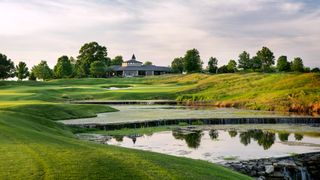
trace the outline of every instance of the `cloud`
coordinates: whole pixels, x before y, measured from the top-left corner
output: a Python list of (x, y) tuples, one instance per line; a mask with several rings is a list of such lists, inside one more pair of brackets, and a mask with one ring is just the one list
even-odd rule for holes
[(161, 65), (169, 65), (174, 57), (183, 56), (186, 50), (192, 48), (198, 48), (205, 63), (210, 56), (218, 57), (220, 64), (225, 64), (230, 59), (236, 59), (240, 51), (247, 50), (253, 54), (261, 47), (267, 45), (278, 55), (286, 54), (290, 57), (301, 56), (304, 60), (306, 65), (313, 66), (320, 66), (318, 58), (320, 54), (320, 12), (319, 3), (314, 0), (301, 1), (295, 0), (197, 0), (171, 0), (155, 1), (139, 0), (135, 1), (123, 0), (97, 0), (93, 1), (51, 0), (34, 0), (28, 1), (14, 0), (10, 1), (0, 0), (0, 20), (2, 27), (0, 31), (0, 52), (6, 54), (16, 61), (25, 60), (30, 65), (37, 63), (42, 59), (47, 60), (52, 67), (58, 57), (65, 54), (76, 56), (81, 45), (87, 42), (96, 41), (103, 45), (107, 46), (111, 57), (120, 54), (128, 59), (134, 52), (140, 60), (150, 60)]

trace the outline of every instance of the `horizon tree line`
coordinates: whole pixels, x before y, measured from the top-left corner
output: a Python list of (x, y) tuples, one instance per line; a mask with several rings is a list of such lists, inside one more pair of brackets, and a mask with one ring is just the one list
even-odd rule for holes
[(210, 57), (208, 61), (207, 67), (204, 69), (202, 68), (203, 62), (200, 57), (199, 51), (196, 49), (192, 49), (187, 51), (184, 57), (180, 57), (174, 58), (171, 64), (172, 69), (174, 73), (188, 73), (201, 72), (213, 74), (224, 73), (247, 72), (263, 72), (267, 73), (276, 72), (320, 72), (320, 69), (316, 67), (311, 70), (309, 67), (304, 67), (303, 60), (299, 57), (295, 57), (292, 61), (288, 61), (287, 56), (282, 55), (277, 59), (277, 63), (275, 65), (275, 58), (274, 54), (270, 49), (266, 47), (262, 47), (262, 49), (257, 52), (255, 56), (251, 57), (248, 52), (244, 51), (239, 55), (237, 61), (233, 59), (229, 60), (228, 64), (218, 67), (218, 59), (215, 57)]
[[(50, 79), (73, 78), (78, 78), (93, 77), (98, 78), (107, 77), (111, 70), (110, 66), (119, 65), (123, 64), (123, 57), (119, 55), (112, 59), (108, 57), (107, 48), (98, 44), (97, 42), (89, 42), (91, 43), (86, 43), (79, 49), (79, 54), (76, 58), (64, 55), (58, 58), (56, 64), (52, 70), (48, 65), (46, 61), (42, 60), (39, 64), (33, 66), (29, 72), (29, 70), (26, 63), (21, 61), (15, 66), (13, 62), (5, 55), (0, 53), (0, 79), (6, 79), (16, 77), (19, 81), (29, 77), (29, 80), (34, 80), (41, 79), (45, 81)], [(278, 58), (276, 66), (275, 66), (275, 58), (273, 53), (268, 47), (264, 47), (257, 52), (255, 56), (250, 57), (250, 54), (244, 51), (238, 56), (238, 60), (229, 60), (228, 64), (218, 67), (218, 59), (215, 57), (210, 57), (206, 68), (203, 70), (203, 62), (201, 59), (199, 51), (196, 48), (186, 51), (184, 57), (175, 57), (171, 64), (172, 72), (175, 73), (196, 73), (201, 72), (213, 74), (222, 73), (233, 73), (241, 71), (246, 72), (320, 72), (320, 68), (314, 68), (311, 70), (303, 65), (303, 60), (299, 57), (294, 58), (292, 61), (288, 61), (287, 57), (283, 55)], [(152, 65), (152, 62), (146, 60), (145, 65)]]

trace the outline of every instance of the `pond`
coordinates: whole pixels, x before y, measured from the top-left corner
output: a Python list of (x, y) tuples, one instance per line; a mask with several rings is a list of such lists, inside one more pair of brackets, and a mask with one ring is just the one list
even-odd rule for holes
[(191, 118), (248, 118), (283, 117), (303, 117), (293, 114), (279, 112), (248, 110), (232, 108), (220, 108), (204, 106), (197, 107), (187, 106), (165, 105), (112, 105), (112, 107), (119, 110), (118, 112), (104, 113), (98, 114), (98, 116), (94, 118), (88, 118), (69, 120), (59, 121), (65, 124), (75, 125), (88, 124), (109, 124), (113, 123), (136, 122), (158, 120), (182, 119)]
[(133, 134), (126, 136), (116, 136), (112, 137), (108, 136), (89, 134), (79, 134), (78, 136), (83, 139), (90, 139), (102, 143), (129, 148), (144, 150), (185, 157), (204, 160), (217, 163), (253, 159), (272, 157), (279, 157), (297, 154), (320, 151), (320, 134), (319, 127), (313, 127), (305, 125), (228, 125), (224, 126), (205, 126), (179, 127), (169, 131), (157, 132), (150, 135), (143, 135)]

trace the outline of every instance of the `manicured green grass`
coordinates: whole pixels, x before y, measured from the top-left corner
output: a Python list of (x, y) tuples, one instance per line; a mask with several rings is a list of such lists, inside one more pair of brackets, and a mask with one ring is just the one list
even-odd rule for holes
[[(267, 74), (259, 73), (237, 74), (230, 74), (208, 75), (201, 74), (181, 75), (171, 75), (142, 78), (120, 78), (98, 79), (71, 79), (55, 80), (47, 82), (1, 82), (0, 101), (33, 101), (35, 100), (49, 102), (66, 102), (74, 100), (87, 100), (94, 99), (117, 100), (134, 100), (165, 99), (175, 99), (191, 103), (195, 103), (201, 101), (206, 101), (207, 103), (219, 106), (229, 106), (260, 110), (295, 111), (300, 111), (309, 113), (312, 111), (320, 111), (320, 74), (312, 73), (303, 74), (295, 73), (285, 73)], [(131, 87), (133, 88), (113, 91), (105, 89), (111, 86), (124, 87)]]
[[(63, 119), (83, 115), (83, 111), (87, 109), (92, 109), (87, 112), (94, 112), (97, 106), (86, 105), (84, 109), (81, 105), (42, 104), (37, 106), (33, 105), (26, 105), (14, 107), (1, 108), (0, 113), (0, 179), (248, 179), (247, 177), (213, 164), (207, 162), (169, 156), (161, 154), (128, 149), (117, 147), (86, 142), (76, 139), (69, 128), (59, 123), (54, 122), (50, 119)], [(54, 110), (50, 115), (41, 112), (48, 112)], [(64, 109), (68, 109), (68, 112), (60, 113)], [(104, 111), (109, 109), (99, 109)], [(70, 113), (72, 109), (73, 114)]]
[[(236, 74), (206, 75), (201, 74), (183, 75), (176, 75), (142, 78), (81, 79), (68, 79), (45, 82), (14, 82), (0, 81), (0, 179), (135, 179), (247, 179), (247, 177), (207, 162), (175, 157), (166, 155), (80, 141), (73, 136), (72, 129), (54, 121), (60, 119), (66, 119), (82, 117), (92, 117), (97, 113), (114, 111), (114, 109), (105, 106), (91, 105), (73, 105), (68, 102), (75, 100), (102, 99), (120, 99), (124, 100), (133, 99), (176, 99), (190, 102), (204, 100), (219, 105), (244, 107), (254, 109), (280, 110), (287, 111), (294, 106), (300, 108), (312, 106), (316, 108), (320, 98), (320, 74), (264, 74), (252, 73), (250, 74)], [(115, 85), (125, 87), (129, 86), (133, 88), (114, 91), (104, 89)]]

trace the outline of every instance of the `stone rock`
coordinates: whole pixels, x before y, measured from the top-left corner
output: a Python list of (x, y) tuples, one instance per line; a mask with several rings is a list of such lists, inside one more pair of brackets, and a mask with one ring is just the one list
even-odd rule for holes
[(265, 167), (265, 172), (268, 174), (272, 173), (273, 171), (274, 173), (274, 166), (272, 165), (268, 165), (266, 166)]
[(277, 172), (272, 173), (270, 176), (274, 178), (280, 178), (284, 177), (284, 174), (280, 173), (282, 172), (275, 171)]
[(278, 166), (291, 167), (296, 167), (296, 166), (295, 162), (291, 160), (285, 160), (287, 159), (283, 160), (282, 160), (277, 163)]
[(254, 177), (255, 175), (256, 177), (257, 173), (255, 170), (251, 170), (253, 171), (250, 171), (250, 176)]

